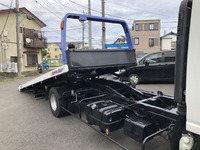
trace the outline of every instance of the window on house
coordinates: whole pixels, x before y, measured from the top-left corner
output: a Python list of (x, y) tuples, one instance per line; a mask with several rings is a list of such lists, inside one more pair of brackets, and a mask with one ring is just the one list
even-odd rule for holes
[(58, 57), (56, 54), (55, 56), (56, 60)]
[(173, 42), (172, 40), (171, 44), (171, 48), (172, 50), (176, 49), (176, 42)]
[(38, 58), (37, 54), (27, 54), (27, 65), (36, 65), (38, 62)]
[(60, 59), (62, 59), (62, 54), (59, 55)]
[(154, 40), (155, 39), (151, 38), (149, 40), (149, 47), (153, 47), (154, 45)]
[(139, 37), (135, 37), (134, 39), (134, 43), (135, 45), (139, 45)]
[(158, 46), (158, 39), (156, 38), (150, 38), (149, 41), (149, 47)]
[(150, 23), (149, 26), (149, 30), (154, 30), (154, 23)]
[(55, 51), (59, 51), (61, 49), (59, 48), (55, 48)]
[(136, 24), (135, 26), (135, 30), (138, 31), (142, 31), (143, 30), (142, 26), (143, 28), (143, 24)]
[(17, 57), (15, 56), (11, 56), (10, 59), (11, 62), (13, 62), (17, 63)]
[(158, 23), (151, 23), (147, 24), (149, 25), (148, 29), (151, 30), (158, 30)]
[(132, 30), (134, 30), (134, 24), (132, 27)]
[(139, 31), (139, 25), (137, 23), (135, 26), (135, 30), (138, 31)]

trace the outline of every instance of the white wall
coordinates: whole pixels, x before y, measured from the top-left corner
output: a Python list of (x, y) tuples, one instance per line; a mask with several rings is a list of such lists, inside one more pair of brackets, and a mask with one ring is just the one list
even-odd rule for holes
[(167, 35), (169, 36), (162, 37), (161, 40), (161, 50), (171, 50), (172, 49), (171, 44), (172, 42), (176, 42), (177, 38), (177, 36), (175, 35)]
[(172, 39), (168, 39), (164, 38), (166, 39), (161, 39), (161, 50), (171, 50), (171, 43)]

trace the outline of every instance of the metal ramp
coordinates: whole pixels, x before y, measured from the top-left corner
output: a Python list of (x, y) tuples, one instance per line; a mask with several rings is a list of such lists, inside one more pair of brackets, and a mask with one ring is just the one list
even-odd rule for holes
[(49, 82), (47, 81), (53, 78), (57, 78), (57, 77), (67, 73), (69, 71), (68, 66), (69, 65), (64, 65), (62, 66), (57, 68), (42, 75), (24, 84), (20, 85), (19, 85), (18, 89), (19, 91), (26, 90), (30, 90), (35, 86), (39, 86), (39, 84), (42, 84), (44, 82)]
[(124, 68), (132, 66), (136, 64), (134, 50), (114, 50), (110, 51), (106, 50), (102, 50), (96, 51), (98, 50), (90, 51), (68, 51), (67, 53), (68, 61), (68, 65), (64, 65), (44, 74), (26, 83), (19, 86), (18, 89), (19, 91), (24, 90), (29, 90), (33, 88), (34, 87), (44, 84), (48, 84), (52, 80), (58, 78), (65, 75), (70, 72), (71, 73), (77, 73), (77, 75), (80, 71), (83, 76), (86, 74), (88, 75), (86, 76), (95, 75), (93, 74), (98, 75), (111, 74), (120, 69), (118, 68)]

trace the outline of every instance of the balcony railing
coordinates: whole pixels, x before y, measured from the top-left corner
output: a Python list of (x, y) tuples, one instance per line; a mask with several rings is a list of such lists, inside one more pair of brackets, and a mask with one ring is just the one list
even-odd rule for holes
[(47, 46), (47, 38), (45, 37), (44, 36), (43, 32), (39, 31), (33, 29), (23, 28), (23, 37), (24, 47), (33, 48), (46, 48)]

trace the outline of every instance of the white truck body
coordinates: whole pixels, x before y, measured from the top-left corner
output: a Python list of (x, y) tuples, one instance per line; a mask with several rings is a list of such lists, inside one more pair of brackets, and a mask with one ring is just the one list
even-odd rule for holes
[(186, 124), (186, 128), (187, 130), (200, 135), (200, 118), (199, 120), (200, 108), (199, 110), (200, 102), (199, 96), (200, 90), (200, 79), (199, 81), (200, 75), (200, 69), (197, 68), (200, 64), (200, 39), (199, 41), (200, 33), (200, 15), (199, 11), (200, 7), (200, 1), (198, 0), (194, 0), (193, 2), (191, 19), (190, 30), (189, 39), (187, 67), (186, 86), (186, 103), (187, 107), (186, 116), (187, 121)]
[(64, 65), (62, 66), (61, 66), (57, 68), (42, 75), (36, 78), (35, 78), (32, 80), (24, 84), (20, 85), (19, 84), (18, 90), (21, 91), (21, 90), (30, 86), (34, 86), (34, 84), (36, 84), (52, 78), (54, 77), (55, 78), (60, 75), (67, 73), (69, 71), (68, 66), (69, 65)]

